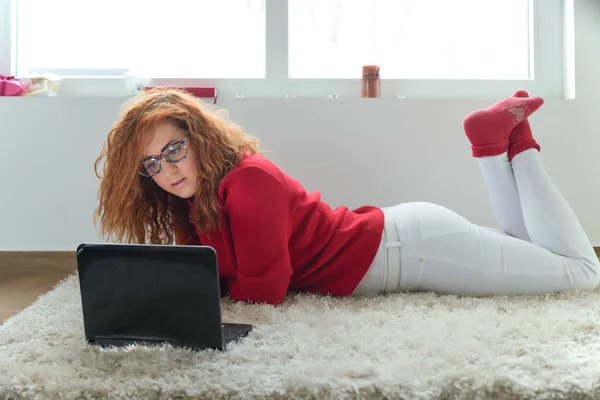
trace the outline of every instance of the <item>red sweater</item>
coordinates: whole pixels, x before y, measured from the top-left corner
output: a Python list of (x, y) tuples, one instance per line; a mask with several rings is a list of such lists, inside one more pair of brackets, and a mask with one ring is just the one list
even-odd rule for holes
[(321, 200), (319, 192), (307, 193), (303, 186), (262, 155), (248, 155), (222, 180), (218, 192), (218, 200), (222, 206), (220, 230), (209, 234), (200, 234), (196, 237), (202, 245), (213, 247), (217, 253), (223, 293), (229, 293), (234, 300), (259, 303), (280, 304), (289, 291), (346, 296), (351, 294), (365, 274), (376, 254), (382, 237), (384, 222), (382, 209), (366, 206), (350, 211), (346, 206), (333, 209)]

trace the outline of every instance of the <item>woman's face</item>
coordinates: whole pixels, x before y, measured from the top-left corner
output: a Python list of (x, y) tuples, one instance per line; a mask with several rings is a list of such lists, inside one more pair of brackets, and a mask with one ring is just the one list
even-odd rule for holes
[[(165, 122), (160, 124), (156, 127), (152, 141), (144, 150), (143, 163), (149, 173), (158, 186), (164, 190), (176, 196), (186, 199), (195, 195), (198, 176), (197, 165), (194, 152), (190, 148), (189, 141), (181, 142), (186, 136), (186, 132), (178, 128), (172, 123)], [(174, 163), (171, 163), (165, 160), (178, 161)], [(162, 156), (161, 160), (155, 160)]]

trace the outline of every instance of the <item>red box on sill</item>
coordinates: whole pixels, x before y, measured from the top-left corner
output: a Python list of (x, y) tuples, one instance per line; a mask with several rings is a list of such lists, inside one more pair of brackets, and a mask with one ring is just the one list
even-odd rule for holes
[(150, 90), (158, 87), (165, 88), (170, 88), (182, 90), (186, 91), (190, 93), (196, 97), (205, 98), (213, 98), (216, 105), (217, 97), (217, 91), (216, 87), (210, 87), (188, 86), (146, 86), (144, 90)]

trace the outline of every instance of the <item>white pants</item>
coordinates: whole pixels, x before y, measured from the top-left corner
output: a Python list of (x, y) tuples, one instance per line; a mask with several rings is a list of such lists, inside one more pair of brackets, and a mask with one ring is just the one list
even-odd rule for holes
[[(477, 159), (490, 195), (493, 211), (503, 231), (476, 226), (454, 212), (438, 205), (418, 202), (401, 204), (383, 209), (387, 224), (397, 231), (384, 236), (380, 248), (369, 270), (355, 291), (353, 295), (405, 291), (433, 291), (439, 293), (473, 295), (542, 293), (565, 290), (570, 288), (593, 289), (600, 280), (600, 264), (592, 246), (575, 215), (546, 172), (537, 149), (531, 149), (516, 155), (510, 163), (506, 154)], [(389, 236), (398, 236), (392, 241)]]

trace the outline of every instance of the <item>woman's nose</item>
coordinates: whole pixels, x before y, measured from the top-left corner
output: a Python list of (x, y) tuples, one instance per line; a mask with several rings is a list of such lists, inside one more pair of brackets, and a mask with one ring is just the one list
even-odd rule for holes
[(169, 176), (178, 170), (177, 166), (163, 160), (161, 162), (161, 168), (165, 176)]

